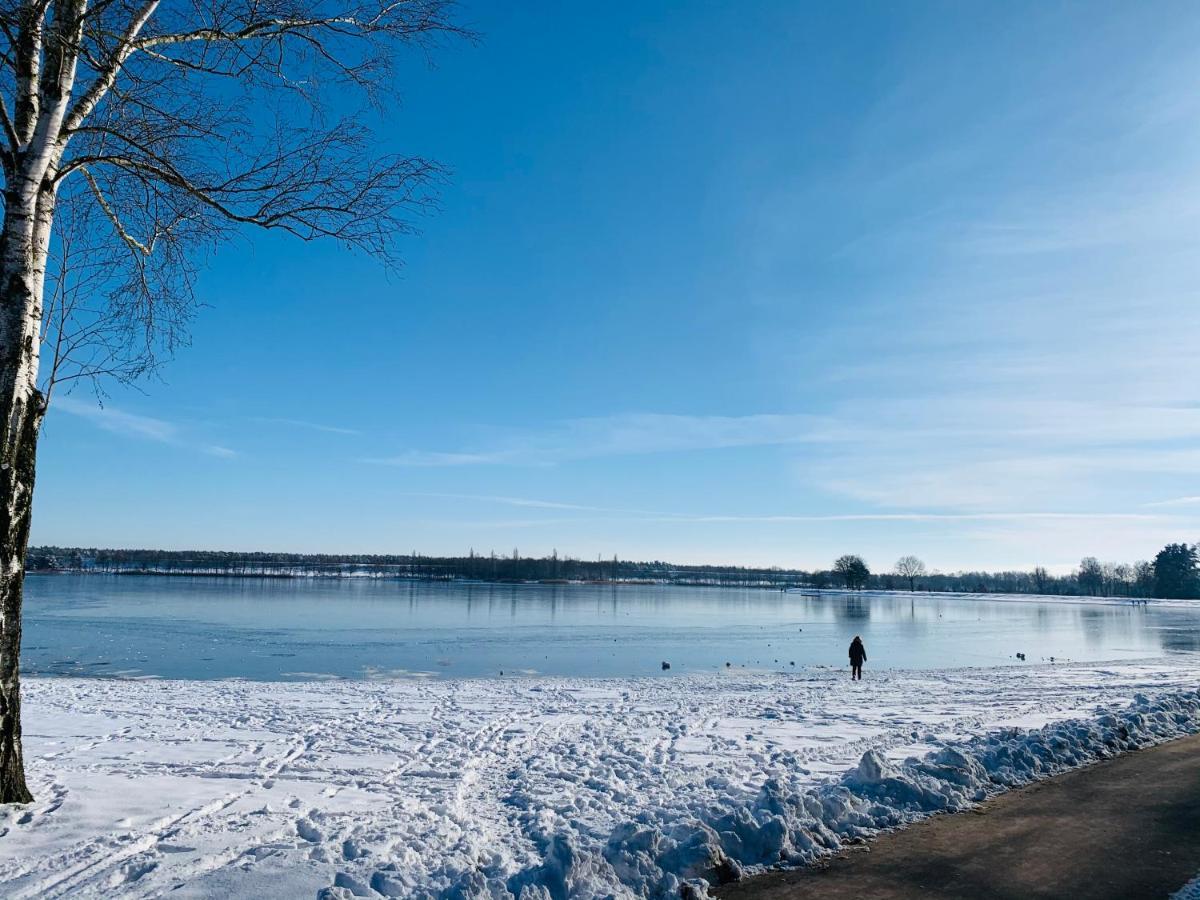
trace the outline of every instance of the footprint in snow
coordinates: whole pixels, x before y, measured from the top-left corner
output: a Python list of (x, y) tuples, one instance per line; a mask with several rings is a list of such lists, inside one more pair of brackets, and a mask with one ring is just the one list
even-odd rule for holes
[(386, 897), (400, 897), (409, 893), (410, 887), (403, 882), (393, 869), (385, 868), (375, 872), (371, 878), (371, 888)]
[(306, 818), (301, 818), (296, 821), (296, 829), (298, 836), (307, 841), (315, 843), (319, 843), (325, 839), (322, 833), (312, 821)]
[(353, 876), (343, 872), (339, 872), (335, 875), (334, 886), (350, 891), (355, 896), (370, 896), (375, 893), (374, 889), (370, 887), (364, 882)]
[(157, 859), (143, 857), (131, 860), (123, 864), (120, 868), (109, 880), (110, 886), (115, 887), (131, 884), (138, 881), (144, 876), (158, 867)]

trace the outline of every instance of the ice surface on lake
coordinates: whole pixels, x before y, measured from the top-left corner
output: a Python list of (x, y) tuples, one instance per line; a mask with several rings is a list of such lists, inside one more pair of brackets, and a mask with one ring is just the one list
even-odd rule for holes
[(825, 593), (819, 598), (761, 590), (645, 586), (448, 584), (367, 580), (334, 581), (96, 576), (34, 576), (29, 578), (23, 656), (26, 673), (288, 680), (340, 677), (470, 677), (522, 672), (575, 676), (678, 675), (726, 668), (781, 672), (812, 665), (846, 666), (846, 647), (855, 633), (864, 636), (871, 669), (1002, 665), (1023, 652), (1029, 661), (1143, 658), (1175, 650), (1200, 650), (1200, 617), (1196, 610), (1155, 602), (1147, 608), (1090, 600)]
[(6, 811), (0, 825), (0, 879), (5, 897), (508, 897), (678, 896), (685, 882), (703, 893), (706, 883), (777, 863), (800, 864), (857, 837), (943, 809), (959, 809), (987, 793), (1125, 749), (1200, 730), (1200, 657), (1180, 655), (1143, 662), (872, 673), (861, 683), (827, 670), (756, 676), (739, 673), (639, 679), (526, 678), (482, 680), (274, 683), (53, 678), (29, 680), (25, 691), (26, 745), (35, 805)]

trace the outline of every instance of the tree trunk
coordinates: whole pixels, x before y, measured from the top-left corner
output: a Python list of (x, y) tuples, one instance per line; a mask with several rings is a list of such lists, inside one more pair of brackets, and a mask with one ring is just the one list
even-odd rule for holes
[(3, 229), (0, 233), (0, 803), (27, 802), (33, 800), (25, 781), (21, 739), (19, 676), (24, 568), (29, 536), (38, 434), (46, 409), (44, 397), (37, 387), (45, 264), (54, 199), (52, 190), (31, 186), (25, 191), (10, 190), (7, 194)]
[(14, 435), (5, 444), (0, 465), (0, 803), (26, 803), (33, 799), (26, 784), (22, 752), (21, 731), (19, 669), (24, 568), (29, 532), (37, 440), (44, 409), (41, 393), (34, 389), (23, 402), (4, 404), (5, 420), (13, 425)]

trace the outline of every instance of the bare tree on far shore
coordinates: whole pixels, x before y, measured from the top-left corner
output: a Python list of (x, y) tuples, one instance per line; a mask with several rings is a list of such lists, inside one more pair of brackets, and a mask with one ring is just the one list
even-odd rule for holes
[[(0, 3), (0, 161), (4, 182), (4, 215), (0, 235), (0, 802), (29, 801), (21, 750), (19, 671), (23, 583), (38, 437), (53, 384), (69, 380), (133, 379), (150, 372), (187, 335), (196, 269), (221, 244), (244, 227), (281, 231), (303, 240), (329, 238), (392, 263), (396, 236), (413, 230), (414, 218), (429, 206), (441, 169), (426, 158), (380, 153), (368, 123), (393, 92), (393, 61), (403, 47), (429, 52), (444, 36), (464, 33), (452, 20), (450, 0), (203, 0), (168, 5), (157, 0), (9, 0)], [(335, 294), (328, 298), (329, 328), (348, 327), (356, 298)]]
[(916, 579), (925, 575), (927, 571), (925, 563), (916, 556), (906, 555), (897, 560), (894, 569), (896, 575), (908, 581), (911, 592), (915, 590), (915, 583)]
[(1033, 579), (1036, 591), (1039, 593), (1045, 593), (1050, 581), (1048, 571), (1042, 566), (1036, 566), (1033, 571)]

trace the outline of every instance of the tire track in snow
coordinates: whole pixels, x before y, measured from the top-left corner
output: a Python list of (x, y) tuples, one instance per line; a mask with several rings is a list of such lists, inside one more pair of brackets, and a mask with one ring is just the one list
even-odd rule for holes
[[(136, 832), (128, 832), (118, 838), (118, 846), (106, 849), (104, 856), (71, 865), (67, 858), (44, 860), (41, 867), (53, 870), (55, 874), (13, 895), (14, 900), (68, 896), (86, 881), (102, 879), (107, 886), (115, 888), (126, 882), (134, 882), (156, 867), (157, 863), (127, 868), (134, 858), (152, 849), (166, 838), (188, 835), (188, 826), (194, 826), (227, 809), (241, 799), (261, 788), (261, 783), (276, 776), (289, 764), (311, 748), (314, 726), (303, 738), (295, 742), (290, 750), (278, 757), (263, 760), (259, 767), (263, 774), (260, 781), (240, 790), (231, 792), (201, 807), (151, 822)], [(68, 856), (80, 855), (77, 849)], [(82, 850), (95, 849), (93, 845)]]

